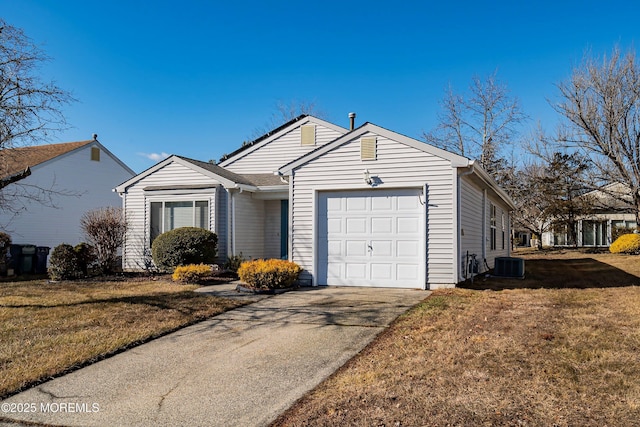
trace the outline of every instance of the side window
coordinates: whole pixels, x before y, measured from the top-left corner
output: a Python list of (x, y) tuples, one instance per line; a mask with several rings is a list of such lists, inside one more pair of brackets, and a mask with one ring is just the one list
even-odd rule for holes
[(496, 207), (492, 202), (490, 205), (490, 250), (496, 250), (497, 238), (497, 220), (496, 215), (497, 217)]

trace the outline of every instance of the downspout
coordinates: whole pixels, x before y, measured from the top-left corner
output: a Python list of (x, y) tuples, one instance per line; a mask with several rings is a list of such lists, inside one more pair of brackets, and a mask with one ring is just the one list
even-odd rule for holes
[(231, 229), (230, 248), (230, 252), (229, 256), (233, 256), (237, 254), (235, 254), (236, 242), (235, 243), (236, 237), (236, 229), (235, 206), (235, 200), (234, 196), (235, 192), (231, 188), (229, 192), (230, 194), (231, 223), (230, 225)]
[(456, 283), (459, 283), (462, 276), (466, 280), (466, 270), (467, 266), (462, 264), (462, 254), (461, 247), (462, 249), (461, 235), (462, 231), (461, 216), (462, 199), (461, 198), (461, 187), (462, 177), (467, 176), (473, 173), (475, 166), (475, 162), (471, 161), (467, 167), (471, 167), (468, 170), (462, 173), (457, 176), (457, 246), (457, 252), (458, 268), (456, 269), (457, 275), (456, 279)]

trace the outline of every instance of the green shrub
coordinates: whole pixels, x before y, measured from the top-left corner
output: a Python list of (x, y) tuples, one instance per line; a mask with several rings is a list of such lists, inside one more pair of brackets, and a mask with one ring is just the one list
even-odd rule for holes
[(48, 270), (50, 278), (53, 280), (59, 280), (72, 279), (78, 277), (80, 274), (80, 268), (76, 253), (71, 245), (63, 243), (55, 247), (52, 252), (49, 259), (49, 266)]
[(269, 259), (267, 260), (256, 260), (243, 262), (238, 269), (238, 274), (240, 279), (251, 287), (257, 289), (266, 289), (264, 290), (287, 288), (292, 286), (298, 278), (302, 269), (295, 263), (289, 261), (277, 259)]
[(624, 234), (617, 239), (611, 244), (609, 249), (611, 253), (617, 253), (636, 254), (640, 253), (640, 234)]
[(211, 266), (203, 264), (189, 264), (191, 265), (180, 266), (176, 267), (172, 276), (173, 281), (183, 283), (201, 283), (205, 280), (211, 277), (213, 273)]
[(0, 264), (2, 264), (6, 262), (6, 257), (9, 250), (12, 242), (11, 237), (7, 234), (3, 232), (0, 232)]
[(89, 266), (95, 262), (97, 258), (94, 247), (86, 243), (82, 242), (73, 248), (76, 255), (77, 260), (78, 264), (80, 270), (85, 276), (89, 274)]
[(171, 271), (178, 266), (192, 264), (209, 264), (214, 262), (217, 251), (217, 235), (211, 231), (195, 227), (182, 227), (164, 233), (158, 236), (154, 241), (152, 245), (152, 257), (155, 264), (160, 270)]
[(241, 252), (240, 251), (239, 255), (233, 255), (227, 258), (227, 260), (223, 267), (224, 267), (224, 269), (232, 272), (237, 274), (237, 272), (240, 266), (245, 260)]

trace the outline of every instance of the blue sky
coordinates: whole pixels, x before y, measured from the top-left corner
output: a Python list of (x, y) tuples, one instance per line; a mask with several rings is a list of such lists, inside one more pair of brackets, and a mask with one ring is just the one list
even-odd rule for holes
[(558, 96), (554, 84), (568, 77), (587, 49), (598, 55), (609, 52), (617, 43), (624, 49), (634, 46), (640, 34), (637, 23), (640, 3), (620, 5), (599, 1), (472, 1), (414, 1), (394, 2), (372, 1), (184, 1), (0, 0), (0, 15), (10, 24), (21, 28), (54, 59), (41, 70), (42, 75), (70, 92), (80, 101), (64, 109), (72, 128), (57, 136), (57, 142), (85, 140), (97, 132), (102, 143), (138, 173), (154, 164), (161, 153), (182, 155), (206, 161), (233, 151), (268, 123), (278, 103), (313, 102), (329, 121), (347, 127), (349, 111), (357, 112), (356, 125), (368, 121), (415, 138), (436, 126), (439, 103), (448, 84), (463, 93), (475, 75), (484, 77), (496, 70), (500, 79), (520, 101), (524, 112), (531, 117), (531, 127), (539, 120), (545, 128), (552, 129), (557, 119), (548, 102)]

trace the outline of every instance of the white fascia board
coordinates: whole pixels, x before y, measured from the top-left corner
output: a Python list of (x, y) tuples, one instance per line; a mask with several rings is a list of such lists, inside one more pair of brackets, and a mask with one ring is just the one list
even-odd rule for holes
[(465, 167), (470, 164), (470, 160), (465, 157), (458, 155), (406, 136), (389, 130), (370, 123), (366, 123), (352, 131), (317, 149), (312, 151), (288, 164), (279, 169), (278, 172), (284, 175), (289, 175), (298, 167), (344, 144), (370, 132), (394, 141), (407, 145), (416, 149), (450, 161), (453, 167)]
[(127, 188), (144, 178), (154, 173), (169, 164), (174, 162), (211, 178), (222, 184), (226, 188), (238, 188), (244, 191), (256, 191), (256, 187), (244, 184), (237, 183), (198, 166), (175, 155), (171, 155), (171, 156), (155, 165), (138, 175), (118, 186), (114, 189), (120, 194), (125, 193)]
[(483, 169), (473, 160), (471, 165), (473, 174), (477, 176), (492, 190), (509, 206), (511, 210), (515, 210), (516, 208), (514, 203), (510, 197), (506, 193), (488, 173)]
[(120, 194), (126, 192), (126, 189), (140, 180), (150, 175), (163, 167), (179, 158), (173, 154), (167, 158), (161, 161), (142, 172), (136, 175), (130, 179), (117, 186), (113, 189)]

